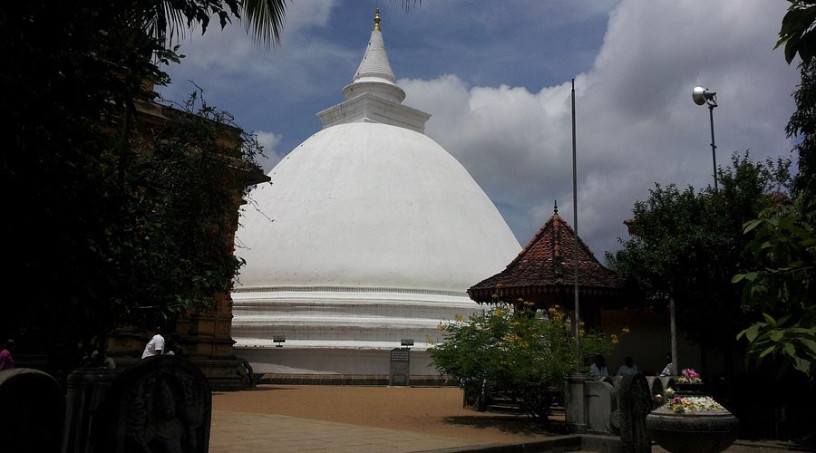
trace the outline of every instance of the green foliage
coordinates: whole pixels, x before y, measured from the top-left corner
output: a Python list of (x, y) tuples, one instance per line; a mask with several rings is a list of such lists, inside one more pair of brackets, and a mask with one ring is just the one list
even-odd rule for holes
[[(803, 211), (812, 216), (816, 209), (816, 63), (812, 58), (801, 63), (799, 67), (800, 71), (801, 82), (797, 90), (793, 95), (797, 109), (792, 115), (786, 127), (787, 136), (795, 141), (794, 151), (798, 153), (798, 162), (799, 172), (795, 177), (794, 194), (800, 199)], [(815, 218), (810, 218), (812, 224)]]
[(278, 42), (280, 38), (280, 32), (283, 26), (283, 22), (285, 6), (285, 0), (280, 1), (268, 0), (243, 0), (242, 2), (245, 24), (248, 32), (252, 33), (255, 39), (263, 41), (267, 45), (273, 42)]
[(803, 61), (810, 61), (814, 56), (814, 50), (816, 50), (816, 30), (814, 30), (814, 22), (816, 22), (816, 1), (812, 0), (788, 0), (790, 4), (787, 13), (783, 18), (779, 34), (780, 38), (775, 47), (784, 46), (785, 59), (790, 64), (798, 54)]
[[(5, 252), (11, 263), (1, 278), (6, 287), (19, 289), (0, 317), (0, 334), (18, 339), (19, 350), (49, 354), (52, 368), (60, 372), (70, 370), (85, 343), (123, 323), (156, 322), (149, 317), (173, 316), (185, 306), (197, 306), (209, 291), (224, 290), (239, 263), (224, 253), (232, 246), (219, 237), (226, 227), (218, 222), (234, 220), (234, 203), (225, 204), (220, 188), (224, 161), (212, 151), (211, 140), (221, 140), (223, 117), (201, 123), (181, 114), (176, 130), (143, 127), (138, 118), (138, 108), (156, 96), (149, 87), (169, 81), (161, 66), (178, 61), (177, 48), (169, 47), (171, 22), (188, 28), (205, 27), (212, 13), (223, 23), (242, 3), (237, 0), (150, 2), (123, 0), (50, 0), (30, 2), (3, 2), (0, 6), (0, 60), (13, 63), (0, 67), (0, 79), (7, 88), (0, 98), (0, 114), (6, 131), (4, 152), (0, 154), (1, 197), (8, 216), (1, 229), (8, 243)], [(201, 215), (213, 216), (215, 224), (206, 226), (201, 223)], [(153, 21), (157, 14), (167, 17)]]
[(746, 367), (760, 367), (763, 362), (769, 362), (776, 369), (777, 375), (782, 375), (791, 367), (812, 379), (816, 376), (816, 327), (802, 327), (801, 322), (793, 322), (791, 316), (786, 316), (777, 320), (767, 313), (763, 313), (764, 322), (757, 322), (738, 334), (737, 339), (745, 338), (749, 345), (746, 357)]
[(232, 233), (237, 223), (237, 196), (246, 190), (240, 177), (242, 166), (261, 172), (253, 160), (260, 150), (253, 138), (234, 127), (230, 116), (209, 106), (198, 94), (193, 94), (182, 110), (163, 110), (170, 120), (159, 127), (152, 127), (140, 133), (145, 139), (130, 159), (129, 168), (121, 178), (125, 212), (119, 225), (122, 229), (113, 239), (124, 256), (117, 261), (117, 271), (120, 275), (116, 301), (127, 312), (124, 321), (136, 324), (156, 321), (144, 315), (144, 307), (154, 307), (154, 315), (174, 318), (189, 308), (210, 309), (214, 293), (226, 293), (242, 262), (233, 255)]
[[(461, 319), (439, 326), (445, 333), (445, 341), (429, 350), (435, 367), (441, 372), (458, 380), (467, 393), (481, 392), (483, 384), (490, 393), (507, 395), (515, 400), (526, 413), (546, 423), (548, 410), (551, 403), (547, 391), (550, 387), (562, 387), (566, 376), (576, 369), (576, 343), (566, 314), (557, 307), (544, 311), (534, 311), (531, 304), (518, 304), (522, 307), (519, 311), (509, 304), (499, 303), (480, 315), (472, 315), (467, 321)], [(616, 341), (616, 337), (594, 332), (582, 333), (581, 342), (582, 356), (587, 357), (607, 353)]]
[(634, 203), (633, 218), (629, 223), (631, 235), (617, 255), (608, 257), (615, 270), (640, 301), (663, 303), (670, 296), (675, 299), (678, 325), (690, 339), (709, 347), (725, 346), (732, 343), (735, 334), (746, 325), (745, 316), (741, 309), (739, 290), (731, 284), (731, 278), (736, 271), (751, 262), (751, 258), (744, 250), (747, 240), (742, 233), (742, 225), (767, 207), (781, 199), (789, 184), (788, 161), (752, 163), (746, 155), (732, 155), (732, 166), (719, 171), (720, 190), (716, 192), (709, 188), (698, 193), (691, 187), (681, 190), (673, 185), (665, 186), (656, 185), (647, 201)]
[(756, 368), (771, 367), (780, 375), (791, 369), (803, 374), (812, 380), (816, 377), (816, 295), (813, 290), (816, 279), (816, 168), (816, 47), (816, 0), (790, 0), (790, 5), (783, 19), (778, 46), (785, 44), (785, 58), (789, 64), (798, 54), (802, 61), (799, 66), (801, 82), (794, 95), (797, 110), (793, 113), (786, 127), (788, 137), (794, 139), (798, 160), (799, 173), (795, 176), (793, 188), (795, 203), (766, 210), (744, 224), (744, 232), (750, 240), (745, 247), (754, 264), (734, 276), (733, 281), (742, 285), (744, 310), (763, 314), (761, 319), (739, 333), (737, 339), (746, 339), (748, 344), (746, 366)]
[(743, 284), (743, 302), (746, 310), (762, 312), (763, 321), (755, 323), (738, 334), (737, 339), (746, 338), (749, 346), (745, 364), (756, 367), (768, 362), (780, 374), (792, 367), (812, 379), (816, 376), (816, 235), (813, 228), (798, 212), (801, 207), (795, 206), (778, 210), (745, 224), (745, 231), (751, 238), (747, 248), (758, 265), (749, 271), (735, 275), (732, 281)]

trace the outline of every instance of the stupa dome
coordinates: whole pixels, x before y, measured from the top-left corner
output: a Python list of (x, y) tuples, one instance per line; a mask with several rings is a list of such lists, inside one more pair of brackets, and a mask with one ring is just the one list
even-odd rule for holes
[(513, 235), (493, 204), (464, 168), (438, 144), (423, 134), (391, 125), (361, 122), (333, 126), (318, 132), (295, 149), (269, 173), (272, 184), (264, 184), (250, 195), (259, 208), (248, 207), (241, 222), (239, 254), (248, 261), (239, 278), (240, 288), (253, 288), (327, 286), (427, 290), (462, 293), (473, 284), (502, 269), (518, 252)]
[[(300, 370), (315, 370), (318, 365), (303, 363), (308, 353), (286, 359), (282, 350), (258, 351), (273, 345), (273, 336), (285, 336), (287, 349), (386, 349), (400, 344), (400, 339), (415, 338), (418, 349), (431, 334), (438, 338), (437, 323), (481, 309), (465, 292), (470, 286), (502, 270), (522, 249), (493, 203), (458, 161), (424, 133), (424, 125), (430, 115), (401, 104), (406, 94), (398, 87), (386, 55), (378, 18), (366, 54), (351, 84), (343, 88), (345, 102), (318, 113), (325, 127), (291, 151), (268, 175), (272, 181), (257, 187), (249, 194), (236, 235), (236, 253), (245, 260), (233, 292), (234, 310), (233, 332), (238, 350), (258, 367), (258, 362), (276, 363)], [(338, 371), (329, 361), (339, 362), (347, 372), (364, 372), (347, 358), (327, 360), (320, 354), (319, 371)]]

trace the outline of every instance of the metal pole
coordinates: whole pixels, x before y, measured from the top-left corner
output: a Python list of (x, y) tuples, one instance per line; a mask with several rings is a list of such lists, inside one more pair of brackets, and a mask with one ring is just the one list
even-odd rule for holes
[(575, 96), (574, 79), (572, 79), (571, 99), (572, 115), (572, 148), (573, 170), (573, 213), (574, 239), (574, 252), (573, 256), (574, 262), (574, 293), (575, 315), (576, 353), (576, 372), (580, 373), (582, 361), (580, 342), (580, 313), (578, 272), (579, 268), (578, 257), (578, 246), (579, 242), (578, 235), (577, 194), (577, 169), (576, 146), (576, 137)]
[(713, 160), (714, 178), (714, 186), (715, 192), (718, 192), (717, 163), (716, 165), (716, 150), (714, 130), (713, 115), (713, 111), (717, 104), (709, 103), (710, 117), (711, 139), (711, 144)]
[(669, 297), (670, 307), (670, 318), (671, 340), (671, 349), (672, 371), (671, 376), (678, 376), (678, 368), (677, 361), (678, 363), (677, 350), (676, 322), (675, 309), (675, 302), (674, 297), (670, 295)]

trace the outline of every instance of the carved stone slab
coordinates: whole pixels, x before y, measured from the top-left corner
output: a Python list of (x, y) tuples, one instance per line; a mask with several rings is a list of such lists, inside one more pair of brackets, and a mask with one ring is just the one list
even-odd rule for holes
[(118, 453), (138, 452), (143, 453), (204, 453), (208, 452), (211, 414), (211, 391), (206, 378), (202, 372), (188, 361), (176, 356), (156, 356), (144, 360), (124, 373), (113, 385), (107, 395), (103, 410), (105, 415), (104, 422), (97, 425), (96, 444), (102, 447), (96, 451)]

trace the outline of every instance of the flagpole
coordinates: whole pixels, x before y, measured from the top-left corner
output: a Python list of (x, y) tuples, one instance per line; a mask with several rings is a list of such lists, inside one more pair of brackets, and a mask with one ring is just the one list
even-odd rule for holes
[(574, 237), (573, 257), (574, 263), (574, 294), (575, 316), (576, 357), (576, 372), (580, 374), (582, 361), (580, 342), (580, 319), (579, 288), (578, 273), (579, 269), (578, 256), (578, 246), (579, 242), (578, 235), (577, 192), (577, 168), (576, 145), (576, 126), (574, 77), (572, 80), (571, 99), (572, 121), (572, 148), (573, 170), (573, 215)]

